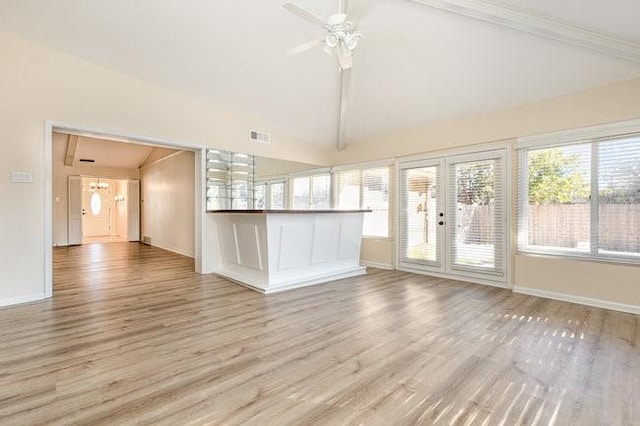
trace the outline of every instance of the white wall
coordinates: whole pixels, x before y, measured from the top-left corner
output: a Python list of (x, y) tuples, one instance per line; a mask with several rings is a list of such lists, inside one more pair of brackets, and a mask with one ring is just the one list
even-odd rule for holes
[(137, 169), (119, 169), (81, 165), (73, 167), (66, 166), (60, 162), (53, 163), (53, 246), (64, 246), (68, 245), (68, 176), (73, 175), (91, 176), (116, 179), (139, 179), (139, 174)]
[(195, 249), (194, 235), (195, 231), (194, 193), (195, 181), (195, 158), (194, 153), (185, 151), (165, 158), (140, 168), (142, 221), (142, 237), (150, 237), (152, 245), (192, 257), (194, 257)]
[[(257, 119), (227, 110), (224, 106), (208, 104), (54, 50), (0, 32), (0, 93), (3, 100), (0, 104), (0, 192), (2, 196), (0, 215), (3, 224), (0, 228), (0, 305), (39, 298), (45, 295), (45, 253), (52, 249), (45, 246), (45, 159), (52, 154), (44, 152), (45, 120), (54, 120), (80, 128), (110, 129), (111, 133), (154, 138), (192, 146), (206, 146), (317, 164), (329, 164), (331, 150), (315, 146), (302, 150), (303, 142)], [(249, 128), (260, 128), (272, 134), (272, 142), (268, 145), (249, 142), (248, 135)], [(12, 184), (8, 178), (13, 170), (33, 173), (33, 184)]]

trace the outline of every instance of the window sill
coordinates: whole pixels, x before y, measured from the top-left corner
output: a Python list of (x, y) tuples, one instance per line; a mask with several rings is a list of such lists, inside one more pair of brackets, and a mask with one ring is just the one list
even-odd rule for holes
[(624, 266), (633, 266), (640, 267), (640, 257), (597, 257), (586, 254), (573, 254), (569, 253), (532, 250), (518, 250), (515, 254), (519, 256), (544, 258), (560, 260), (570, 260), (583, 262), (596, 263)]

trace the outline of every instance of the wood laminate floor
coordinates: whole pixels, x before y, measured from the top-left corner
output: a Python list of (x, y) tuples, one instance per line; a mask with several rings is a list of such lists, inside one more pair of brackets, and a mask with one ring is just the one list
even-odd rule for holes
[(194, 274), (193, 260), (137, 243), (110, 243), (54, 250), (54, 299), (0, 310), (0, 423), (4, 425), (60, 424), (158, 424), (162, 425), (205, 424), (267, 425), (272, 424), (412, 424), (503, 425), (525, 424), (640, 425), (640, 335), (639, 316), (515, 294), (507, 290), (400, 272), (373, 270), (367, 275), (266, 297), (215, 276)]

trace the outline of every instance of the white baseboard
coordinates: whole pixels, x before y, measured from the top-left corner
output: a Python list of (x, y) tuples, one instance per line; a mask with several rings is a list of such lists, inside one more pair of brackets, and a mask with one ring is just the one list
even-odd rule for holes
[[(188, 251), (168, 246), (166, 246), (151, 242), (153, 243), (149, 244), (154, 247), (155, 247), (175, 253), (181, 255), (192, 258), (195, 258), (195, 253)], [(141, 241), (140, 240), (141, 243), (146, 244)]]
[(39, 293), (37, 294), (22, 296), (14, 297), (10, 298), (0, 299), (0, 306), (8, 306), (26, 303), (42, 300), (46, 299), (45, 293)]
[(640, 306), (625, 304), (597, 299), (550, 291), (527, 287), (516, 286), (512, 289), (516, 293), (525, 294), (550, 299), (573, 303), (623, 312), (640, 315)]
[(367, 261), (362, 261), (360, 262), (361, 266), (374, 268), (386, 270), (395, 270), (395, 267), (391, 264), (387, 263), (383, 263)]

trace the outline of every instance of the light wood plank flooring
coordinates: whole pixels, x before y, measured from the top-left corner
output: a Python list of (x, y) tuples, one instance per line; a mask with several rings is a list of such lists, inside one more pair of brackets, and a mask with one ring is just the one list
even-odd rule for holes
[(239, 425), (300, 424), (403, 424), (512, 425), (517, 424), (640, 425), (640, 329), (638, 316), (515, 294), (501, 289), (406, 273), (375, 270), (364, 276), (265, 297), (215, 276), (199, 276), (193, 272), (193, 260), (137, 243), (110, 243), (54, 250), (55, 286), (53, 300), (0, 309), (0, 423), (4, 425), (61, 424), (155, 424), (166, 425), (235, 424)]

